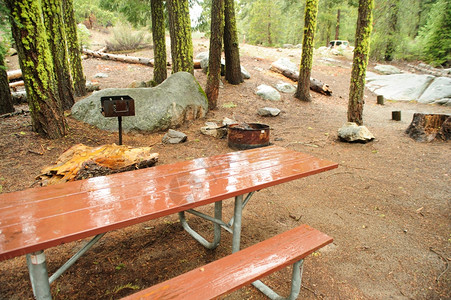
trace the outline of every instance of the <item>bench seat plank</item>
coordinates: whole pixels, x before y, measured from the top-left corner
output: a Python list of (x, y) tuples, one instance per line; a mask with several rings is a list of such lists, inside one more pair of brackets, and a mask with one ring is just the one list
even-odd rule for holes
[(0, 195), (0, 260), (6, 259), (124, 227), (240, 195), (288, 181), (335, 168), (337, 164), (301, 153), (275, 146), (235, 152), (206, 158), (201, 158), (169, 165), (161, 165), (150, 168), (116, 174), (45, 187), (4, 194)]
[(253, 282), (302, 259), (317, 250), (333, 241), (331, 237), (307, 225), (302, 225), (235, 253), (176, 277), (124, 298), (128, 300), (137, 299), (170, 299), (199, 300), (212, 299), (229, 293)]

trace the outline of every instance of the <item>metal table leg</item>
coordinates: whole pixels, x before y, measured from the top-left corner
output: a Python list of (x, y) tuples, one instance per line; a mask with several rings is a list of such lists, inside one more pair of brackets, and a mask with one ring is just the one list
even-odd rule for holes
[(47, 269), (45, 256), (44, 252), (42, 250), (26, 255), (30, 278), (34, 295), (37, 300), (47, 300), (51, 299), (50, 287)]

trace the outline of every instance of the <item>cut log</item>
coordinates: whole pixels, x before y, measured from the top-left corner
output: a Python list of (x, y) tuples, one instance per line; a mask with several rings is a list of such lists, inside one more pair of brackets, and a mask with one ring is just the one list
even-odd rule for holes
[(451, 139), (451, 116), (444, 114), (431, 114), (415, 113), (413, 116), (413, 120), (409, 126), (406, 130), (406, 132), (409, 136), (417, 141), (424, 142), (429, 142), (435, 139), (439, 139), (447, 141)]
[(8, 81), (22, 78), (22, 73), (21, 69), (17, 69), (19, 70), (15, 70), (7, 71)]
[[(324, 95), (330, 96), (332, 95), (332, 91), (327, 84), (324, 83), (319, 80), (312, 78), (310, 78), (310, 89), (313, 91), (320, 93)], [(283, 69), (282, 66), (277, 65), (272, 65), (270, 70), (275, 72), (280, 73), (286, 77), (296, 82), (298, 82), (299, 76), (298, 72), (294, 72), (291, 70), (287, 69)]]
[(99, 58), (107, 60), (112, 60), (117, 61), (134, 64), (141, 64), (153, 67), (154, 65), (154, 60), (149, 58), (131, 56), (123, 55), (112, 54), (103, 52), (95, 51), (87, 49), (83, 49), (83, 53), (90, 56)]
[(27, 103), (27, 96), (26, 91), (16, 91), (18, 92), (13, 92), (11, 93), (12, 99), (14, 104), (18, 104)]
[(151, 147), (147, 147), (133, 148), (121, 145), (112, 144), (104, 145), (97, 147), (91, 147), (81, 144), (77, 144), (69, 149), (61, 155), (55, 165), (48, 166), (44, 168), (36, 179), (40, 181), (41, 185), (49, 185), (93, 177), (101, 176), (153, 166), (158, 160), (159, 153), (151, 153)]

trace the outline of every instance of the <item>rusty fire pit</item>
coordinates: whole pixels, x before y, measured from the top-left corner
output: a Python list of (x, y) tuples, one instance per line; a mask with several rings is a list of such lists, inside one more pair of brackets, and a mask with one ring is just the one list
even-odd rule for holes
[(228, 147), (241, 150), (269, 146), (269, 137), (270, 129), (268, 125), (256, 123), (245, 123), (241, 124), (232, 124), (228, 126)]

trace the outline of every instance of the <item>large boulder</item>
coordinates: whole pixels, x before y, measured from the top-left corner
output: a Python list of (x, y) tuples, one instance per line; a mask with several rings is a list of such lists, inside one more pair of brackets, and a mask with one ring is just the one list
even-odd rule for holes
[(420, 97), (417, 102), (426, 103), (437, 103), (449, 106), (451, 106), (451, 78), (443, 77), (437, 77), (428, 87)]
[(134, 99), (135, 109), (135, 116), (125, 117), (122, 118), (122, 126), (125, 131), (136, 130), (152, 132), (165, 130), (179, 126), (187, 120), (192, 120), (204, 117), (208, 108), (208, 104), (206, 96), (201, 87), (192, 74), (185, 72), (179, 72), (172, 75), (157, 87), (151, 88), (142, 88), (106, 89), (95, 93), (75, 104), (72, 109), (72, 116), (79, 120), (93, 125), (101, 129), (113, 131), (118, 130), (118, 122), (117, 118), (111, 117), (104, 117), (101, 113), (101, 107), (100, 98), (104, 96), (110, 96), (127, 95)]
[(270, 70), (280, 73), (282, 69), (283, 70), (287, 70), (292, 72), (293, 73), (298, 74), (299, 71), (298, 68), (295, 63), (294, 63), (288, 58), (281, 58), (271, 64)]
[(402, 73), (400, 69), (394, 66), (390, 65), (381, 65), (379, 64), (375, 66), (375, 70), (376, 70), (381, 73), (387, 75), (397, 74), (401, 74)]

